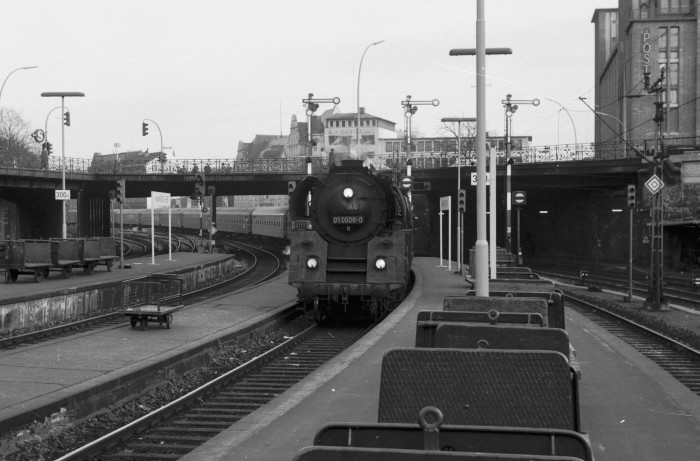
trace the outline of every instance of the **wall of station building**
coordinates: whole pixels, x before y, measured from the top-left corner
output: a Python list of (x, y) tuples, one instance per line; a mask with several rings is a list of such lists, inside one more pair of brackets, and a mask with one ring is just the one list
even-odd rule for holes
[[(697, 100), (700, 76), (697, 62), (699, 27), (696, 7), (690, 2), (650, 2), (635, 0), (620, 0), (617, 9), (597, 9), (593, 17), (595, 28), (595, 101), (598, 111), (605, 115), (595, 118), (595, 143), (620, 140), (613, 130), (637, 147), (653, 147), (653, 142), (656, 137), (655, 109), (656, 93), (649, 90), (661, 75), (661, 67), (665, 68), (663, 84), (665, 105), (662, 128), (666, 144), (673, 145), (696, 145), (699, 141), (700, 105)], [(644, 72), (648, 72), (649, 85), (645, 87)]]

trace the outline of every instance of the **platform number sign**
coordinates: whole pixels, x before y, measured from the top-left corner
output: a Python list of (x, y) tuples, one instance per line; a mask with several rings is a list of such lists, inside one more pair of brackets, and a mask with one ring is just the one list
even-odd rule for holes
[(524, 191), (514, 191), (513, 196), (513, 203), (517, 206), (522, 206), (526, 204), (526, 192)]
[[(472, 172), (470, 178), (471, 176), (471, 184), (472, 186), (476, 186), (477, 184), (477, 174), (476, 172)], [(490, 186), (490, 174), (488, 173), (486, 173), (486, 185), (489, 186)]]

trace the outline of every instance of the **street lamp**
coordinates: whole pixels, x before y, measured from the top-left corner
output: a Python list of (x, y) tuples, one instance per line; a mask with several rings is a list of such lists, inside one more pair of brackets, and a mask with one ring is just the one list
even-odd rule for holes
[[(158, 124), (154, 121), (150, 119), (144, 119), (142, 123), (142, 126), (147, 127), (146, 121), (150, 122), (154, 124), (157, 128), (159, 132), (160, 138), (160, 152), (159, 159), (161, 166), (161, 173), (163, 173), (164, 163), (163, 158), (164, 154), (163, 149), (163, 141), (162, 132)], [(143, 137), (147, 135), (147, 128), (146, 128), (143, 133)]]
[[(621, 128), (624, 131), (621, 133), (621, 137), (623, 141), (623, 142), (627, 143), (627, 133), (625, 129), (626, 127), (624, 122), (617, 117), (613, 115), (599, 111), (595, 110), (593, 112), (598, 115), (605, 116), (609, 117), (615, 120), (619, 123)], [(616, 131), (611, 128), (611, 131), (616, 134), (618, 134), (614, 132)]]
[[(457, 123), (458, 150), (457, 177), (457, 187), (458, 195), (461, 188), (461, 169), (462, 155), (461, 132), (461, 123), (466, 122), (476, 122), (477, 118), (451, 118), (442, 118), (440, 122), (447, 123)], [(457, 244), (457, 257), (458, 271), (461, 276), (462, 271), (463, 263), (462, 265), (463, 241), (463, 226), (464, 212), (460, 211), (459, 216), (457, 232), (458, 239)]]
[(510, 94), (507, 94), (506, 99), (501, 101), (504, 105), (505, 113), (506, 145), (506, 186), (505, 190), (506, 202), (506, 228), (505, 245), (506, 251), (511, 252), (512, 229), (511, 220), (511, 210), (512, 206), (511, 199), (511, 143), (512, 119), (514, 114), (518, 108), (518, 104), (528, 104), (538, 106), (540, 103), (539, 99), (525, 100), (512, 100)]
[(475, 283), (475, 295), (481, 297), (489, 297), (488, 245), (486, 227), (486, 154), (485, 150), (486, 142), (485, 59), (485, 54), (512, 54), (512, 50), (508, 48), (499, 48), (485, 49), (485, 13), (484, 0), (477, 0), (476, 39), (476, 49), (454, 49), (449, 52), (450, 56), (476, 55), (477, 128), (477, 240), (475, 246), (475, 268), (471, 268), (473, 276), (476, 272)]
[(26, 67), (22, 67), (15, 69), (8, 74), (0, 88), (0, 100), (1, 98), (3, 89), (4, 89), (5, 84), (11, 75), (15, 72), (21, 70), (26, 70), (38, 68), (38, 66), (30, 66)]
[[(62, 162), (62, 190), (59, 198), (64, 201), (62, 208), (62, 238), (67, 239), (66, 212), (67, 201), (70, 197), (66, 192), (65, 167), (65, 124), (62, 122), (62, 150), (61, 154)], [(85, 94), (81, 92), (42, 92), (41, 97), (61, 97), (61, 114), (65, 113), (65, 105), (64, 103), (65, 97), (84, 97)]]
[(559, 102), (549, 98), (542, 98), (544, 99), (554, 103), (560, 106), (562, 110), (564, 110), (567, 114), (572, 124), (573, 129), (574, 133), (574, 141), (575, 149), (577, 149), (578, 142), (577, 141), (577, 133), (575, 124), (573, 119), (567, 108)]
[(380, 40), (372, 43), (367, 46), (364, 51), (361, 58), (358, 70), (357, 95), (357, 125), (356, 129), (357, 141), (357, 158), (360, 159), (360, 147), (361, 143), (360, 132), (360, 125), (361, 121), (360, 114), (360, 78), (363, 60), (366, 53), (368, 49), (372, 46), (380, 44), (384, 42), (384, 40)]
[[(5, 85), (10, 76), (15, 72), (21, 70), (25, 70), (38, 68), (38, 66), (29, 66), (27, 67), (22, 67), (15, 69), (8, 74), (3, 82), (2, 86), (0, 86), (0, 101), (1, 99), (2, 93)], [(8, 138), (8, 152), (9, 150), (10, 144), (10, 140)], [(1, 117), (2, 113), (0, 110), (0, 115)]]

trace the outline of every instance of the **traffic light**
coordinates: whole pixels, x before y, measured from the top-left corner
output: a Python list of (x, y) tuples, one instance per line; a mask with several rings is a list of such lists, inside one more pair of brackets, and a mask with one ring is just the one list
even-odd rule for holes
[(163, 152), (162, 152), (158, 154), (158, 158), (160, 163), (165, 163), (167, 160), (167, 155)]
[(116, 199), (118, 203), (122, 203), (124, 202), (126, 198), (125, 187), (125, 179), (119, 179), (118, 181), (117, 179), (117, 184)]
[(630, 183), (627, 187), (627, 202), (628, 208), (634, 208), (636, 205), (636, 186)]
[(142, 122), (142, 136), (147, 136), (148, 134), (148, 123), (146, 122)]
[(296, 181), (292, 180), (288, 181), (288, 195), (291, 195), (295, 189), (296, 187)]
[(663, 173), (663, 180), (670, 185), (677, 185), (681, 177), (682, 171), (680, 166), (673, 162), (668, 157), (663, 159), (662, 163)]
[(458, 192), (458, 203), (457, 201), (458, 208), (458, 212), (462, 213), (466, 212), (466, 190), (462, 189), (461, 188)]
[(70, 112), (68, 111), (67, 110), (64, 114), (64, 125), (66, 126), (70, 126)]
[(52, 144), (48, 142), (46, 144), (47, 154), (50, 155), (51, 155), (53, 151)]
[(195, 194), (197, 198), (201, 198), (206, 195), (205, 182), (205, 177), (204, 173), (200, 172), (195, 172)]

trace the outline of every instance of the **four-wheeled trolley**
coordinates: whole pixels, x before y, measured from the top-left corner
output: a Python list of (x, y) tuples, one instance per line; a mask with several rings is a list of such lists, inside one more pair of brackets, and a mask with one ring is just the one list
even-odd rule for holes
[(2, 244), (3, 248), (2, 253), (4, 253), (5, 277), (7, 283), (14, 283), (20, 274), (32, 274), (36, 283), (41, 281), (48, 276), (49, 270), (52, 266), (51, 251), (51, 245), (50, 241), (35, 240), (11, 240)]
[(173, 320), (173, 313), (183, 307), (182, 303), (183, 281), (182, 276), (173, 274), (153, 274), (142, 277), (124, 281), (124, 303), (127, 308), (120, 312), (129, 317), (132, 328), (140, 325), (142, 330), (146, 329), (149, 323), (156, 321), (160, 324), (165, 324), (166, 328), (171, 328)]
[(63, 278), (68, 278), (71, 276), (73, 266), (81, 263), (79, 252), (80, 241), (72, 239), (50, 239), (51, 251), (51, 257), (52, 267), (61, 271)]

